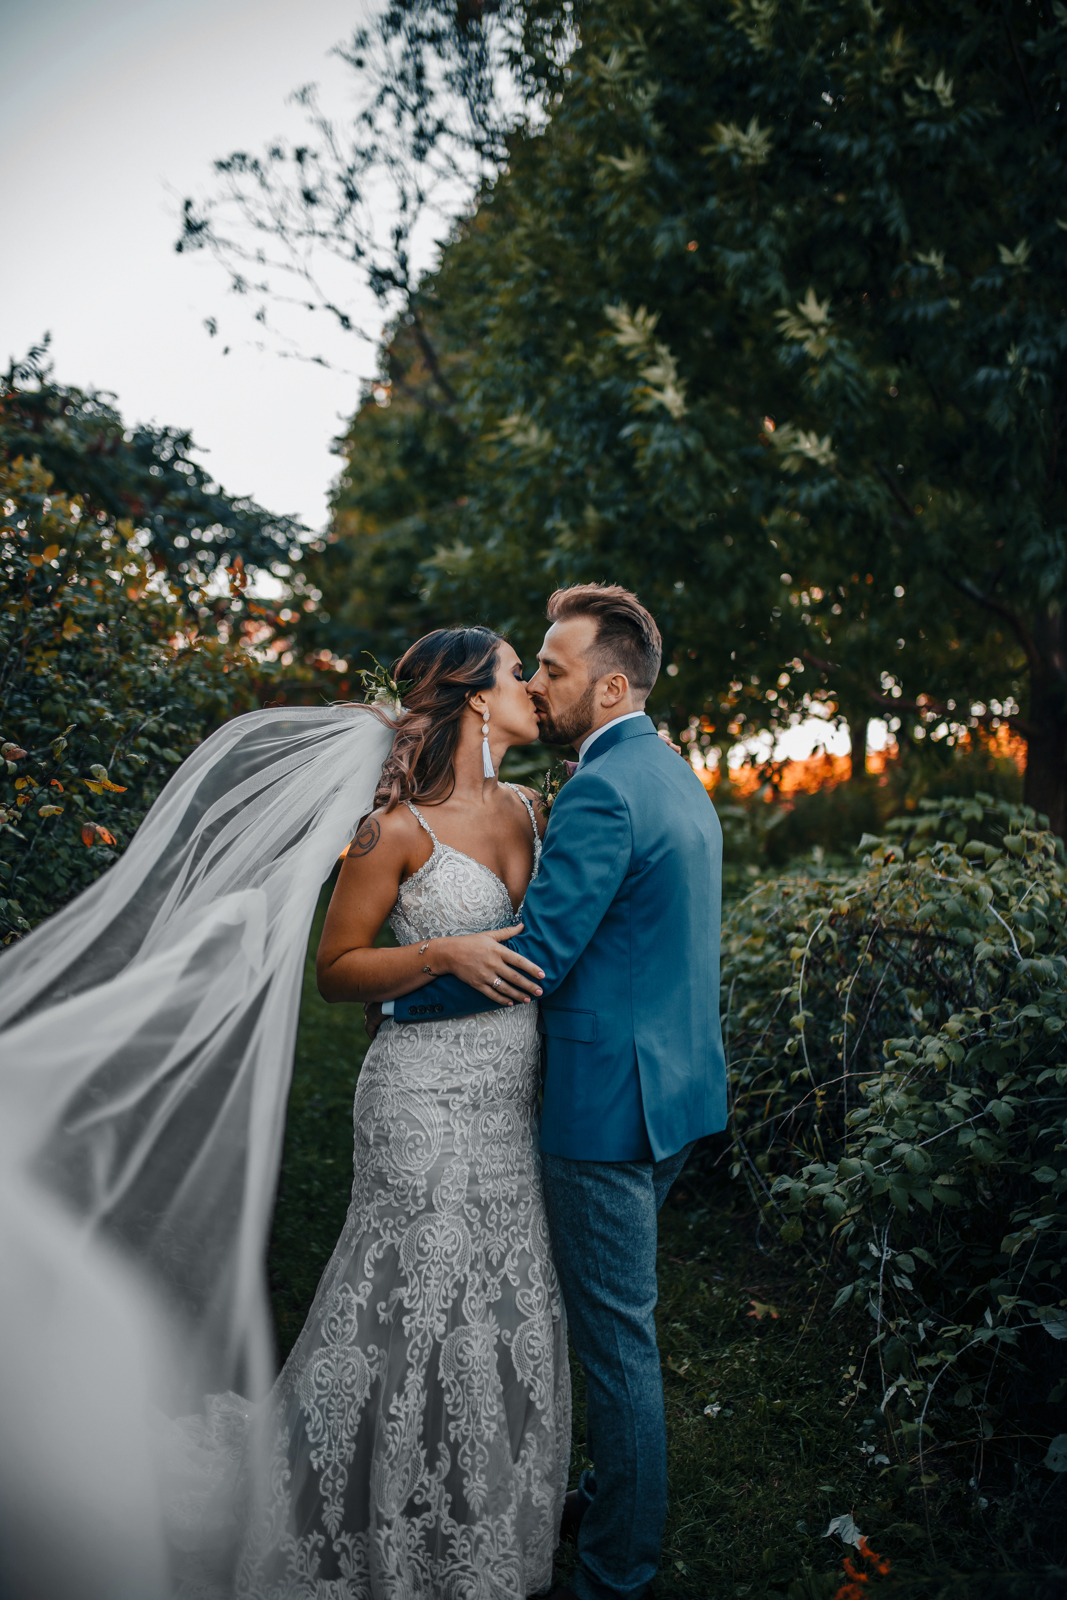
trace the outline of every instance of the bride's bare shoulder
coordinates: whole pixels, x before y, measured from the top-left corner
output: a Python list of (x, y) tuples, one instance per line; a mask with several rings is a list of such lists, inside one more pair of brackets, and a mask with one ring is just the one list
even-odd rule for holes
[(547, 824), (547, 814), (543, 811), (541, 796), (537, 790), (522, 784), (514, 784), (514, 789), (523, 795), (531, 803), (539, 836), (543, 837)]
[(348, 859), (358, 860), (375, 852), (389, 856), (398, 855), (403, 859), (413, 850), (417, 851), (426, 835), (407, 806), (400, 805), (388, 810), (379, 807), (362, 820), (346, 852)]

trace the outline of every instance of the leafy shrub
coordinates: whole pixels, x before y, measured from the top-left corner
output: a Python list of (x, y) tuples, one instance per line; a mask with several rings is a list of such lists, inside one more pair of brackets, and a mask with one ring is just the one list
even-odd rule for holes
[(51, 475), (53, 492), (78, 496), (83, 512), (114, 524), (127, 519), (138, 529), (139, 540), (157, 571), (164, 572), (201, 631), (231, 624), (234, 610), (265, 614), (212, 581), (234, 563), (289, 572), (289, 563), (299, 560), (301, 525), (291, 517), (273, 515), (248, 498), (227, 495), (194, 458), (196, 450), (189, 432), (155, 424), (126, 427), (109, 396), (52, 382), (46, 340), (21, 362), (12, 364), (3, 380), (0, 402), (0, 455), (10, 463), (20, 458), (37, 461)]
[(866, 1357), (849, 1375), (847, 1403), (873, 1402), (871, 1462), (911, 1462), (929, 1485), (951, 1470), (949, 1450), (967, 1448), (965, 1478), (1004, 1442), (1030, 1436), (1032, 1461), (1043, 1458), (1050, 1436), (1066, 1427), (1067, 1290), (1062, 1277), (1067, 1224), (1067, 887), (1063, 848), (1030, 811), (982, 796), (925, 803), (887, 825), (885, 838), (865, 837), (863, 870), (761, 882), (733, 911), (726, 927), (723, 994), (728, 1031), (734, 1170), (747, 1176), (785, 1239), (831, 1259), (843, 1281), (836, 1304), (865, 1310), (873, 1325)]
[(836, 855), (866, 832), (875, 830), (884, 811), (884, 798), (872, 783), (844, 782), (799, 795), (786, 807), (779, 805), (780, 820), (765, 833), (764, 854), (772, 865), (781, 866), (797, 855), (818, 846), (826, 853)]
[(265, 669), (243, 648), (182, 635), (189, 619), (169, 584), (149, 568), (143, 542), (130, 523), (86, 514), (82, 499), (52, 493), (52, 476), (38, 464), (18, 458), (0, 465), (0, 561), (5, 593), (0, 615), (0, 939), (7, 944), (92, 881), (125, 845), (174, 768), (215, 724), (256, 703), (257, 680)]

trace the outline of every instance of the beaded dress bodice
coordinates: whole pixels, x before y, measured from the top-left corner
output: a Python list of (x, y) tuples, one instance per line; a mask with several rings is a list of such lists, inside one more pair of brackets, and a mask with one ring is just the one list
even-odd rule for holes
[[(409, 802), (409, 808), (433, 841), (433, 851), (422, 867), (401, 884), (396, 903), (388, 919), (399, 944), (408, 944), (430, 938), (492, 930), (510, 926), (520, 919), (521, 907), (513, 909), (507, 886), (488, 866), (439, 841), (421, 811)], [(524, 803), (533, 826), (534, 858), (531, 880), (537, 876), (540, 866), (541, 844), (529, 799), (513, 785), (509, 785)]]

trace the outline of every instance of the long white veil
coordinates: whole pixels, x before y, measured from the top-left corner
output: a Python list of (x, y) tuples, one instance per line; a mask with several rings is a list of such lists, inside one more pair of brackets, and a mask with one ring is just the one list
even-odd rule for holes
[(0, 958), (0, 1550), (0, 1592), (59, 1600), (152, 1600), (169, 1592), (160, 1507), (145, 1429), (146, 1411), (195, 1412), (205, 1394), (234, 1390), (255, 1400), (269, 1388), (274, 1361), (263, 1261), (282, 1145), (305, 950), (319, 888), (372, 801), (394, 730), (368, 708), (270, 710), (236, 718), (201, 745), (170, 781), (121, 859), (95, 885)]

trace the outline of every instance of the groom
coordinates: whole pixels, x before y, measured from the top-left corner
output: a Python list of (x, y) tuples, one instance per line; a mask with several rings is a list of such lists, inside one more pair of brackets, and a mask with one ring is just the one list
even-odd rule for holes
[[(714, 809), (690, 766), (669, 749), (642, 708), (659, 672), (663, 645), (655, 621), (634, 595), (617, 586), (579, 585), (552, 594), (538, 671), (529, 684), (544, 743), (575, 746), (579, 765), (552, 808), (539, 875), (527, 891), (523, 931), (510, 945), (543, 969), (540, 1027), (546, 1039), (541, 1143), (546, 1207), (571, 1335), (587, 1378), (587, 1451), (595, 1465), (569, 1500), (564, 1522), (577, 1530), (579, 1563), (572, 1587), (555, 1590), (555, 1600), (640, 1600), (658, 1568), (667, 1501), (664, 1401), (655, 1328), (657, 1213), (695, 1141), (726, 1124), (725, 1070), (718, 1011), (721, 833)], [(444, 977), (391, 1005), (397, 1023), (491, 1010), (492, 1002), (454, 977)]]

